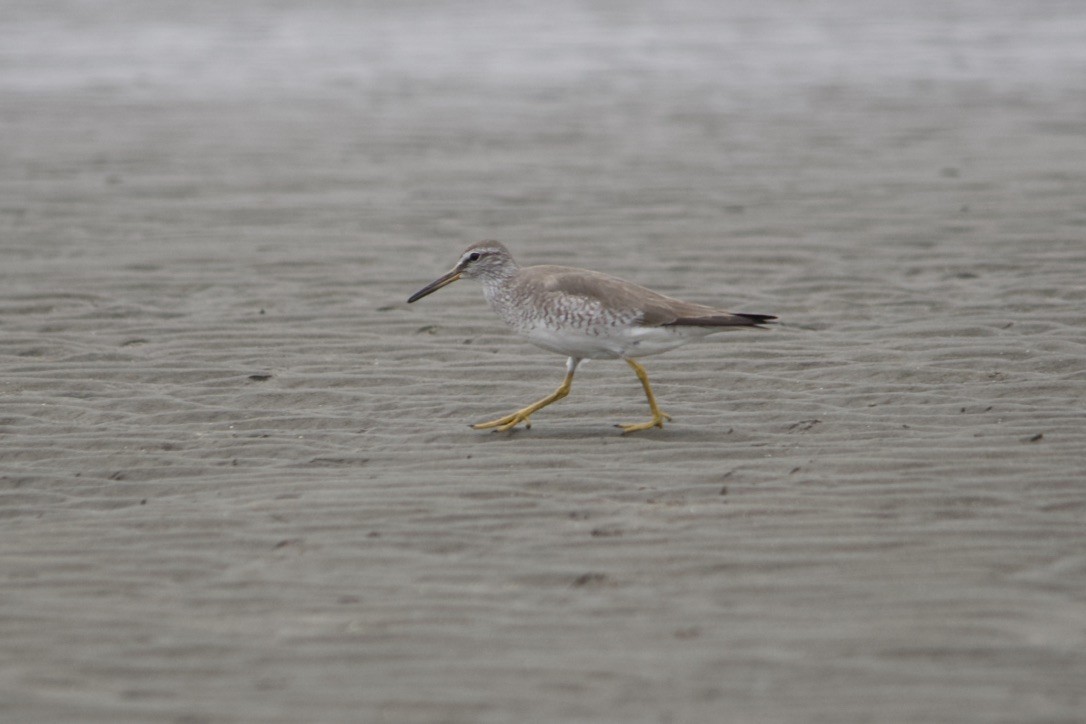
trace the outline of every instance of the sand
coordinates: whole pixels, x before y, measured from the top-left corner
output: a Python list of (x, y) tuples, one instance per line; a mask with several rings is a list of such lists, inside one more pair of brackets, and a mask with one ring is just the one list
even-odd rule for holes
[[(1086, 720), (1086, 89), (1086, 7), (1062, 2), (779, 3), (559, 4), (151, 3), (8, 3), (0, 36), (0, 577), (0, 720), (7, 722), (1080, 722)], [(569, 398), (536, 415), (531, 431), (492, 435), (467, 428), (548, 393), (562, 378), (563, 360), (516, 339), (486, 307), (478, 287), (463, 281), (409, 307), (404, 301), (479, 238), (501, 238), (524, 263), (561, 263), (604, 270), (689, 300), (782, 317), (773, 331), (728, 334), (644, 361), (672, 425), (625, 438), (612, 425), (648, 416), (637, 380), (620, 361), (585, 364)]]

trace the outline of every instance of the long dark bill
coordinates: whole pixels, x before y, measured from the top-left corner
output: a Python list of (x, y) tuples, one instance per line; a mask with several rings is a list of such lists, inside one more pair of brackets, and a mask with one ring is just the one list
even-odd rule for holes
[(452, 270), (421, 289), (408, 298), (407, 303), (412, 303), (430, 294), (447, 285), (460, 279), (461, 272), (457, 267)]

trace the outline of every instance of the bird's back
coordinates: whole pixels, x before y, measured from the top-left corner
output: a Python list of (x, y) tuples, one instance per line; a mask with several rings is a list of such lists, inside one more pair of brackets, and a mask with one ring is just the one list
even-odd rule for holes
[(555, 310), (579, 310), (588, 321), (600, 316), (602, 322), (613, 324), (616, 317), (626, 323), (635, 322), (645, 327), (675, 326), (720, 327), (753, 326), (776, 319), (767, 315), (738, 314), (704, 305), (687, 302), (664, 295), (630, 281), (591, 270), (550, 265), (541, 265), (521, 269), (517, 279), (518, 295), (537, 300), (543, 307)]

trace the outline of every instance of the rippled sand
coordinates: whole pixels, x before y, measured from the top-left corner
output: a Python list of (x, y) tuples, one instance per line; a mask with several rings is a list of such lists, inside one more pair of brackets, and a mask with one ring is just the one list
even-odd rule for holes
[[(16, 722), (558, 722), (1079, 722), (1086, 711), (1086, 312), (1086, 12), (1070, 3), (791, 3), (763, 9), (704, 1), (658, 10), (619, 3), (502, 6), (462, 13), (444, 5), (193, 3), (171, 10), (124, 2), (17, 4), (0, 32), (0, 251), (0, 720)], [(729, 334), (644, 361), (673, 425), (624, 438), (612, 426), (648, 414), (637, 380), (623, 363), (594, 361), (581, 369), (570, 397), (535, 416), (532, 430), (494, 435), (467, 428), (546, 394), (561, 380), (563, 360), (516, 340), (487, 309), (478, 288), (464, 281), (408, 308), (405, 297), (450, 266), (467, 242), (499, 237), (526, 263), (558, 263), (602, 269), (686, 299), (783, 318), (773, 331)]]

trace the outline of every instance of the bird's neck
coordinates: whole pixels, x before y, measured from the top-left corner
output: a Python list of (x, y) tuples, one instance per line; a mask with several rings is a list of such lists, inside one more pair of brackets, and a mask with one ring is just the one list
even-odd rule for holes
[(511, 273), (499, 274), (487, 277), (482, 280), (483, 284), (484, 295), (490, 307), (511, 325), (514, 321), (508, 316), (516, 305), (518, 295), (516, 271), (514, 268)]
[(513, 285), (514, 276), (510, 275), (489, 275), (481, 280), (487, 300), (493, 304), (495, 300), (509, 295), (511, 289)]
[(515, 282), (519, 268), (514, 264), (506, 264), (497, 269), (488, 270), (481, 280), (485, 288), (489, 289), (494, 288), (507, 288)]

